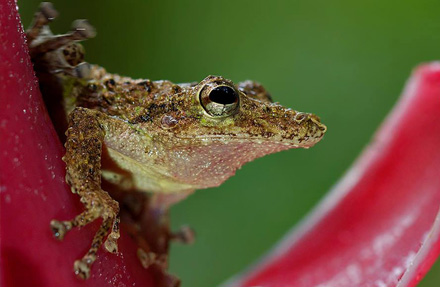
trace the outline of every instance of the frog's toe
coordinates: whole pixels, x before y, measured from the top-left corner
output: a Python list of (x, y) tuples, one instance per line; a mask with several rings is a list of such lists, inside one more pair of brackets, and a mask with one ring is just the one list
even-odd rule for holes
[(118, 251), (118, 246), (117, 241), (120, 237), (119, 227), (120, 221), (120, 220), (119, 216), (115, 216), (117, 217), (113, 220), (113, 225), (112, 230), (104, 243), (105, 248), (108, 252), (113, 253), (117, 253)]
[(48, 2), (42, 2), (40, 5), (40, 11), (44, 17), (48, 22), (54, 20), (57, 16), (58, 18), (58, 13), (56, 9), (54, 7), (52, 3)]
[(66, 233), (72, 228), (72, 224), (69, 222), (63, 221), (53, 220), (50, 222), (50, 226), (53, 234), (55, 238), (59, 240), (63, 240)]
[(175, 232), (171, 234), (171, 240), (186, 244), (193, 244), (195, 240), (195, 231), (190, 227), (185, 225), (185, 226), (180, 227), (179, 231)]
[(96, 259), (97, 258), (93, 255), (87, 255), (89, 256), (85, 256), (80, 260), (76, 260), (74, 263), (74, 272), (77, 277), (84, 280), (88, 279), (90, 276), (90, 272), (91, 266)]
[(76, 19), (72, 24), (73, 31), (77, 33), (83, 40), (93, 38), (96, 36), (96, 31), (95, 29), (87, 20), (83, 19)]
[(105, 242), (104, 245), (106, 250), (111, 253), (115, 253), (114, 254), (118, 252), (118, 249), (117, 238), (112, 238), (109, 236)]
[(90, 64), (86, 62), (81, 62), (83, 63), (80, 63), (76, 66), (75, 67), (73, 73), (76, 77), (86, 79), (90, 77), (91, 73), (91, 69)]
[(150, 267), (150, 266), (154, 265), (159, 268), (154, 270), (158, 271), (162, 275), (159, 280), (161, 280), (158, 285), (161, 286), (172, 287), (176, 287), (180, 286), (180, 279), (176, 276), (170, 274), (166, 271), (168, 263), (167, 262), (168, 260), (167, 255), (163, 254), (159, 255), (153, 252), (146, 252), (143, 248), (138, 248), (137, 255), (142, 265), (145, 269)]
[(167, 273), (169, 272), (164, 272), (164, 276), (162, 280), (163, 280), (163, 286), (172, 287), (179, 287), (180, 285), (180, 280), (177, 276)]
[[(114, 219), (110, 218), (104, 220), (101, 226), (95, 235), (90, 248), (81, 260), (76, 260), (74, 264), (74, 271), (77, 276), (82, 279), (88, 279), (90, 275), (90, 270), (92, 265), (96, 259), (96, 255), (106, 235), (112, 227), (112, 230), (109, 235), (105, 243), (105, 247), (109, 252), (116, 253), (118, 249), (117, 240), (119, 237), (119, 217), (116, 216)], [(113, 229), (112, 226), (112, 221), (113, 223)]]
[(146, 269), (155, 263), (158, 257), (156, 253), (152, 252), (148, 252), (141, 248), (138, 248), (137, 252), (137, 256), (142, 266)]

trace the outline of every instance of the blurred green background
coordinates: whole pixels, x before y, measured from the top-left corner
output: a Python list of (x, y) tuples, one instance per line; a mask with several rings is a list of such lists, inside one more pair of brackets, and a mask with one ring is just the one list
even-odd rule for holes
[[(69, 29), (71, 21), (77, 18), (88, 18), (98, 31), (98, 37), (85, 43), (88, 61), (106, 67), (108, 71), (140, 78), (167, 79), (177, 82), (199, 81), (209, 74), (222, 75), (235, 81), (253, 79), (262, 82), (278, 102), (294, 109), (316, 113), (329, 128), (323, 141), (310, 150), (293, 150), (265, 157), (248, 164), (219, 188), (197, 192), (172, 210), (173, 227), (188, 223), (197, 231), (197, 242), (192, 246), (172, 245), (171, 271), (182, 278), (183, 287), (198, 287), (215, 286), (243, 269), (262, 255), (313, 207), (343, 174), (372, 137), (373, 133), (396, 101), (412, 69), (420, 63), (440, 59), (440, 1), (419, 0), (387, 1), (380, 0), (360, 1), (341, 0), (286, 1), (148, 1), (134, 0), (66, 1), (53, 1), (61, 15), (52, 26), (55, 32), (62, 33)], [(23, 21), (27, 27), (40, 0), (18, 0)], [(438, 262), (419, 286), (433, 287), (440, 285), (440, 265)]]

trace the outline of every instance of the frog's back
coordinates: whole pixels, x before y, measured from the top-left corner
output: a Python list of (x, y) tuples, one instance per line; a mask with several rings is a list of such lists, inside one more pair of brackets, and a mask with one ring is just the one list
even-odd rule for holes
[(99, 111), (113, 117), (117, 117), (130, 122), (135, 123), (152, 121), (152, 115), (153, 110), (160, 109), (168, 110), (173, 108), (171, 101), (174, 95), (178, 94), (183, 89), (179, 86), (169, 81), (152, 81), (148, 79), (141, 79), (135, 80), (128, 77), (122, 77), (118, 75), (106, 73), (105, 69), (92, 64), (89, 79), (84, 79), (68, 76), (64, 76), (62, 80), (63, 92), (63, 99), (66, 112), (68, 114), (76, 107), (82, 107)]

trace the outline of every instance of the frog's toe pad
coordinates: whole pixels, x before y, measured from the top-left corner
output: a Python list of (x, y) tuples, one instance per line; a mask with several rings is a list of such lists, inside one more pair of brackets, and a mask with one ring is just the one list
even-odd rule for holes
[(140, 261), (143, 267), (146, 269), (150, 266), (156, 262), (157, 258), (157, 254), (153, 252), (147, 252), (144, 250), (140, 248), (138, 248), (137, 253), (138, 258)]
[(80, 260), (76, 260), (74, 263), (74, 272), (77, 277), (84, 280), (88, 279), (90, 276), (90, 270), (92, 263), (97, 259), (92, 256), (85, 256)]
[(114, 254), (118, 252), (118, 248), (117, 239), (119, 238), (112, 236), (114, 235), (110, 234), (104, 244), (106, 250), (111, 253), (115, 253)]
[(166, 272), (165, 271), (164, 278), (165, 286), (174, 287), (179, 287), (180, 285), (180, 279), (177, 277)]
[(52, 220), (50, 223), (51, 230), (55, 238), (59, 240), (63, 240), (65, 235), (72, 227), (70, 223), (68, 222), (63, 222), (56, 220)]
[(81, 38), (85, 39), (94, 38), (96, 35), (96, 31), (95, 29), (87, 20), (83, 19), (77, 19), (72, 23), (72, 27), (74, 31), (78, 33), (81, 37)]
[(58, 17), (58, 13), (56, 9), (54, 7), (52, 3), (48, 2), (42, 2), (40, 5), (40, 11), (44, 16), (47, 20), (51, 21), (57, 17)]
[(185, 226), (180, 227), (180, 230), (172, 234), (172, 240), (186, 244), (193, 244), (195, 240), (195, 231), (190, 227), (185, 225)]

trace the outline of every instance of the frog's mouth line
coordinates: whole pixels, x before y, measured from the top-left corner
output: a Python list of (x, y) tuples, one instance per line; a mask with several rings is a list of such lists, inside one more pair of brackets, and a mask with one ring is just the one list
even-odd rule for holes
[(174, 137), (183, 140), (195, 140), (208, 143), (210, 141), (214, 141), (227, 144), (228, 142), (235, 143), (243, 143), (266, 144), (281, 146), (286, 146), (292, 148), (306, 148), (311, 147), (320, 141), (327, 131), (327, 127), (317, 119), (312, 117), (306, 122), (309, 123), (307, 130), (304, 134), (302, 132), (289, 134), (288, 132), (284, 133), (275, 132), (262, 135), (258, 133), (254, 134), (243, 133), (207, 134), (196, 135), (174, 134)]
[(190, 136), (182, 136), (176, 135), (175, 138), (186, 140), (198, 140), (202, 142), (205, 140), (215, 140), (227, 144), (228, 142), (235, 143), (249, 143), (266, 144), (270, 144), (288, 146), (292, 148), (308, 147), (312, 146), (321, 140), (324, 135), (322, 133), (320, 137), (306, 137), (300, 142), (295, 142), (290, 139), (283, 139), (280, 135), (280, 137), (269, 138), (265, 138), (254, 136), (243, 136), (221, 135), (212, 135)]

